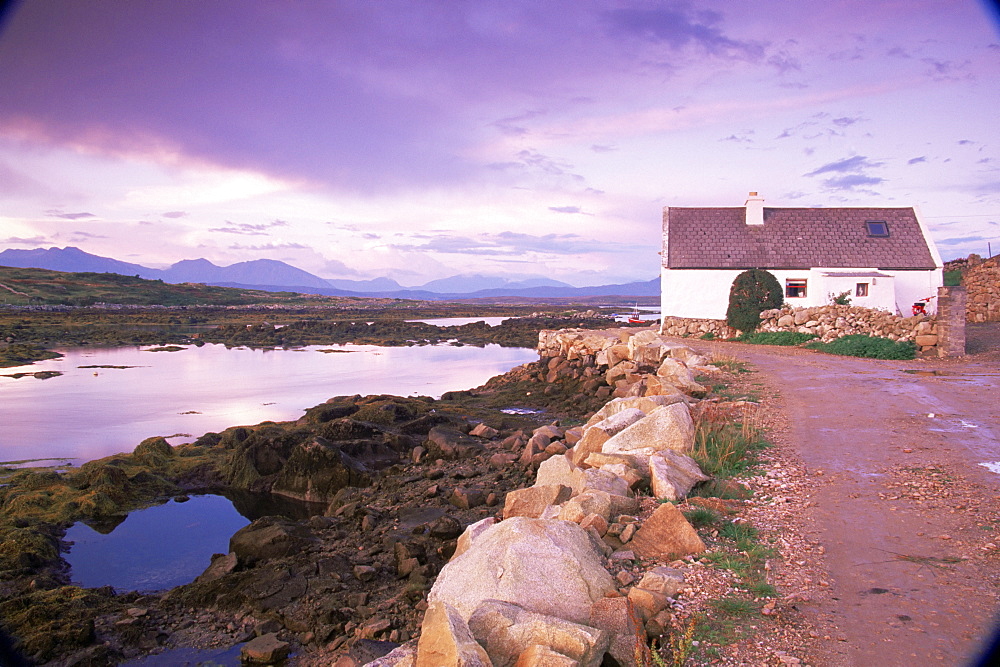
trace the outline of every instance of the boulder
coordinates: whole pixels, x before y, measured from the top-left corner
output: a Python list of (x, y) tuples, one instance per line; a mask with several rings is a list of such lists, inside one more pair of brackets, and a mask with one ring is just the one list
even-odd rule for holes
[(229, 544), (229, 551), (235, 554), (240, 564), (252, 564), (259, 561), (283, 557), (299, 553), (314, 541), (311, 532), (302, 524), (280, 517), (268, 516), (257, 520), (241, 529), (231, 536)]
[(427, 439), (424, 444), (431, 456), (435, 458), (452, 459), (474, 456), (484, 451), (484, 448), (478, 439), (470, 437), (459, 431), (445, 426), (435, 426), (427, 433)]
[(204, 572), (195, 579), (195, 583), (204, 583), (213, 581), (232, 572), (236, 569), (238, 562), (236, 554), (232, 552), (228, 554), (214, 554), (211, 559), (211, 562)]
[(285, 659), (290, 651), (290, 645), (286, 642), (279, 640), (275, 633), (269, 633), (255, 638), (243, 645), (241, 649), (241, 660), (246, 663), (268, 665)]
[(635, 659), (636, 647), (636, 637), (644, 634), (641, 622), (634, 610), (630, 610), (630, 604), (627, 597), (616, 597), (599, 600), (591, 607), (590, 625), (608, 632), (610, 638), (608, 652), (621, 667), (639, 667)]
[(637, 456), (648, 465), (648, 457), (657, 451), (669, 449), (684, 453), (690, 452), (694, 446), (695, 429), (687, 404), (680, 402), (655, 409), (644, 418), (628, 427), (604, 443), (602, 453), (619, 453)]
[(547, 506), (560, 504), (570, 499), (573, 490), (569, 487), (561, 484), (550, 484), (548, 485), (534, 486), (512, 491), (506, 495), (503, 513), (505, 520), (514, 517), (523, 517), (538, 518)]
[(520, 655), (514, 667), (575, 667), (580, 664), (571, 658), (563, 655), (546, 646), (536, 644), (529, 647)]
[(495, 438), (499, 435), (499, 431), (482, 423), (480, 423), (470, 431), (470, 435), (473, 436), (483, 438), (488, 440)]
[(467, 551), (448, 562), (442, 569), (428, 597), (429, 602), (444, 602), (454, 607), (465, 618), (469, 618), (484, 600), (492, 599), (511, 602), (531, 611), (583, 624), (589, 620), (589, 606), (615, 588), (615, 583), (604, 567), (602, 557), (588, 532), (571, 522), (514, 517), (490, 527), (475, 540)]
[(591, 468), (584, 471), (583, 486), (581, 493), (590, 490), (596, 490), (603, 491), (612, 495), (625, 496), (629, 496), (629, 481), (611, 472), (604, 470)]
[(657, 408), (686, 400), (679, 390), (672, 396), (661, 395), (655, 396), (635, 397), (615, 398), (607, 403), (589, 418), (585, 428), (604, 420), (616, 413), (632, 408), (638, 409), (647, 415)]
[(692, 373), (685, 364), (675, 359), (668, 358), (663, 360), (656, 373), (658, 377), (688, 394), (702, 396), (707, 393), (707, 388), (695, 381)]
[(370, 662), (365, 663), (362, 667), (416, 667), (417, 650), (418, 640), (413, 639), (397, 647), (385, 655)]
[(576, 665), (583, 667), (599, 667), (608, 645), (608, 632), (544, 614), (529, 611), (513, 603), (486, 599), (469, 618), (469, 627), (474, 637), (485, 649), (496, 667), (511, 667), (517, 663), (524, 652), (534, 645), (544, 646), (574, 660)]
[(609, 523), (612, 512), (611, 494), (598, 490), (588, 490), (571, 498), (560, 506), (559, 519), (580, 523), (589, 515), (596, 514)]
[(297, 445), (292, 450), (289, 458), (278, 474), (271, 489), (272, 493), (308, 502), (330, 502), (339, 490), (349, 486), (353, 487), (368, 486), (371, 481), (370, 473), (366, 467), (345, 453), (336, 445), (322, 437), (318, 436), (311, 440)]
[(576, 493), (583, 489), (584, 483), (584, 471), (576, 466), (570, 459), (569, 455), (555, 455), (540, 464), (534, 485), (539, 486), (558, 484), (570, 487)]
[(459, 536), (455, 552), (453, 557), (459, 556), (470, 548), (473, 542), (479, 537), (490, 527), (496, 523), (495, 517), (487, 517), (466, 527), (465, 531)]
[(492, 662), (484, 649), (474, 639), (464, 618), (455, 608), (444, 602), (431, 601), (423, 619), (420, 637), (418, 641), (416, 667), (492, 667)]
[(649, 474), (653, 494), (657, 499), (675, 501), (685, 498), (693, 487), (700, 482), (709, 481), (709, 477), (703, 473), (697, 463), (690, 457), (670, 449), (657, 452), (649, 458)]
[(662, 560), (670, 560), (705, 551), (706, 547), (695, 530), (675, 505), (668, 503), (660, 505), (642, 525), (632, 538), (629, 546), (638, 556)]
[(640, 581), (635, 587), (659, 593), (672, 598), (683, 587), (684, 579), (683, 571), (663, 566), (659, 566), (645, 573)]
[(574, 447), (572, 457), (572, 462), (579, 466), (591, 452), (599, 452), (606, 441), (632, 424), (645, 417), (645, 413), (637, 408), (626, 408), (618, 412), (612, 414), (603, 420), (586, 427), (580, 440)]

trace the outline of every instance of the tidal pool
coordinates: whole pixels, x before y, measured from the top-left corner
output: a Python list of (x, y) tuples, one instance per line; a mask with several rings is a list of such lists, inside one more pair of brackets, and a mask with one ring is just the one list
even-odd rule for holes
[(0, 462), (39, 459), (77, 463), (131, 450), (145, 438), (164, 435), (173, 445), (191, 441), (207, 432), (268, 421), (289, 421), (301, 417), (304, 410), (337, 395), (378, 394), (439, 396), (446, 391), (472, 388), (521, 364), (537, 360), (537, 352), (524, 348), (453, 346), (380, 347), (369, 345), (335, 345), (266, 350), (206, 345), (183, 347), (176, 351), (153, 351), (154, 347), (84, 348), (59, 350), (65, 357), (9, 369), (4, 372), (56, 370), (63, 374), (43, 381), (30, 377), (0, 377)]

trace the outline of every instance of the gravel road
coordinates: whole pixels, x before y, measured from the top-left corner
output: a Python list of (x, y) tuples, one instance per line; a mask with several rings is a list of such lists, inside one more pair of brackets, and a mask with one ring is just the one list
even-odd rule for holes
[(747, 361), (774, 391), (788, 427), (775, 434), (799, 460), (810, 498), (798, 519), (807, 538), (822, 545), (819, 567), (823, 583), (800, 608), (803, 628), (811, 628), (802, 650), (810, 664), (890, 667), (932, 664), (961, 665), (974, 661), (996, 626), (1000, 597), (1000, 340), (1000, 325), (982, 325), (969, 329), (970, 356), (955, 360), (885, 361), (838, 357), (807, 350), (727, 343), (706, 344), (714, 351)]

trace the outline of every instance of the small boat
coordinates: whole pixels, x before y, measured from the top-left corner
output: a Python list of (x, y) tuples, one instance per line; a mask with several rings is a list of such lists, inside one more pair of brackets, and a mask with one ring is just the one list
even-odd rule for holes
[(632, 313), (628, 319), (628, 323), (633, 324), (640, 324), (644, 322), (639, 315), (639, 310), (636, 302)]

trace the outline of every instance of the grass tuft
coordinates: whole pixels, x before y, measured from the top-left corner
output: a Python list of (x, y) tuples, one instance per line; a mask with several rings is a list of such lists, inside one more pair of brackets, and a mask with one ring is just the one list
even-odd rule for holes
[(800, 345), (817, 337), (813, 334), (809, 334), (797, 332), (783, 331), (775, 332), (747, 332), (740, 335), (736, 340), (753, 344), (783, 346), (793, 346)]
[(890, 339), (857, 334), (842, 337), (825, 344), (818, 341), (807, 344), (807, 348), (838, 355), (893, 360), (906, 360), (913, 359), (916, 354), (916, 345), (910, 341), (894, 341)]

